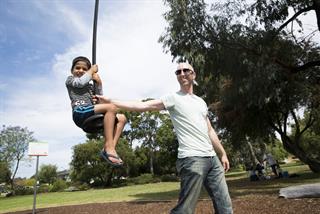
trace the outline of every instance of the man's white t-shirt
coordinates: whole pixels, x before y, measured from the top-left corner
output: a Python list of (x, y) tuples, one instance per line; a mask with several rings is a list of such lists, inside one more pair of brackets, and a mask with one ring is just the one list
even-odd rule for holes
[(208, 110), (207, 106), (203, 99), (193, 94), (192, 95), (184, 93), (180, 91), (175, 93), (163, 96), (160, 99), (163, 103), (165, 107), (169, 112), (178, 140), (179, 144), (178, 153), (178, 158), (182, 158), (194, 156), (204, 157), (209, 156), (215, 156), (216, 154), (213, 148), (213, 146), (209, 137), (208, 130), (207, 118)]

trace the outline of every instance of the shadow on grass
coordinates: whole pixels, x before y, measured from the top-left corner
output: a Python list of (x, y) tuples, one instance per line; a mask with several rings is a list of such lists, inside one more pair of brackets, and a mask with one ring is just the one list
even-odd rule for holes
[[(274, 196), (278, 194), (280, 189), (285, 187), (304, 184), (320, 182), (320, 174), (317, 174), (309, 172), (299, 173), (297, 177), (287, 178), (274, 179), (258, 181), (250, 181), (248, 177), (244, 178), (234, 179), (234, 175), (230, 180), (227, 181), (231, 198), (235, 199), (235, 198), (247, 196), (255, 194), (264, 195)], [(134, 201), (167, 201), (178, 200), (179, 193), (179, 189), (165, 192), (142, 193), (130, 195), (138, 199)], [(202, 199), (208, 199), (209, 197), (205, 190), (203, 188), (200, 197)]]
[(278, 194), (280, 189), (285, 187), (298, 185), (310, 183), (315, 183), (320, 182), (320, 175), (318, 172), (317, 174), (309, 172), (300, 173), (295, 176), (297, 177), (275, 179), (275, 178), (268, 180), (254, 181), (250, 181), (249, 178), (245, 178), (230, 180), (227, 181), (229, 188), (230, 193), (232, 198), (235, 198), (243, 196), (255, 194), (264, 195), (273, 195)]
[(179, 191), (180, 190), (170, 190), (172, 191), (162, 192), (158, 192), (146, 193), (142, 193), (130, 195), (131, 196), (139, 199), (136, 199), (136, 201), (169, 201), (176, 200), (178, 199)]

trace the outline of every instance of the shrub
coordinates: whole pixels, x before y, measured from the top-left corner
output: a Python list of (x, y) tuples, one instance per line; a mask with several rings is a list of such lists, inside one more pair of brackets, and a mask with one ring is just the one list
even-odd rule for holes
[(38, 189), (37, 192), (40, 193), (45, 193), (49, 192), (49, 185), (47, 184), (41, 184)]
[(28, 186), (34, 186), (36, 182), (37, 181), (33, 178), (29, 178), (31, 179), (26, 179), (25, 181), (25, 185)]
[(90, 186), (88, 184), (84, 183), (76, 187), (78, 188), (78, 189), (82, 191), (90, 189)]
[(67, 185), (65, 181), (60, 179), (57, 179), (49, 189), (50, 192), (57, 192), (62, 191), (67, 188)]
[(112, 180), (112, 187), (120, 187), (127, 186), (128, 181), (127, 179), (115, 178)]
[(68, 188), (64, 189), (64, 191), (68, 192), (79, 191), (80, 189), (74, 186), (69, 186)]
[(9, 188), (10, 190), (9, 186), (8, 186), (4, 184), (0, 184), (0, 193), (5, 193), (9, 192)]
[(154, 183), (162, 181), (160, 179), (155, 177), (151, 174), (143, 174), (137, 177), (131, 178), (128, 179), (128, 185), (133, 184), (141, 184)]
[(78, 181), (76, 182), (67, 182), (67, 186), (70, 187), (75, 188), (79, 191), (82, 191), (90, 189), (91, 187), (89, 184), (85, 183), (83, 183)]
[(179, 179), (176, 175), (172, 174), (165, 174), (167, 175), (162, 175), (160, 178), (162, 182), (174, 182), (179, 180)]
[(30, 195), (34, 193), (33, 187), (31, 186), (32, 187), (28, 186), (19, 186), (21, 185), (15, 187), (15, 195)]
[(32, 187), (31, 186), (33, 187), (35, 183), (36, 182), (34, 178), (29, 178), (31, 179), (25, 179), (17, 180), (15, 183), (16, 185), (21, 186), (28, 186)]

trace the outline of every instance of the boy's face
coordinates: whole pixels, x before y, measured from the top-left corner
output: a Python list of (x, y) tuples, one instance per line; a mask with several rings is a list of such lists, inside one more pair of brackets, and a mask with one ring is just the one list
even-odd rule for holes
[(72, 74), (77, 77), (80, 77), (87, 72), (89, 68), (88, 67), (87, 63), (83, 61), (78, 61), (74, 66), (72, 70)]

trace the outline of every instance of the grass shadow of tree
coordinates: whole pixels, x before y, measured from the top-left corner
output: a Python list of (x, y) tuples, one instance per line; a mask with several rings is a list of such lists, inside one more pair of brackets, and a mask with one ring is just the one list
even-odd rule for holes
[(275, 179), (275, 178), (269, 180), (251, 181), (247, 178), (236, 179), (228, 181), (229, 190), (232, 198), (235, 198), (243, 196), (255, 194), (264, 195), (277, 195), (280, 189), (285, 187), (309, 183), (320, 182), (319, 175), (314, 173), (307, 172), (305, 173), (297, 174), (296, 177)]
[(130, 195), (131, 196), (137, 198), (135, 201), (169, 201), (176, 200), (178, 199), (179, 191), (180, 190), (170, 190), (172, 191), (158, 192), (146, 193), (142, 193)]
[[(227, 181), (229, 189), (230, 194), (232, 199), (236, 199), (236, 198), (255, 194), (264, 195), (274, 196), (278, 194), (280, 189), (286, 187), (294, 185), (298, 185), (308, 183), (320, 182), (319, 175), (313, 173), (307, 172), (305, 173), (299, 173), (298, 177), (265, 180), (257, 181), (250, 181), (248, 177), (236, 179), (232, 179)], [(147, 193), (142, 193), (130, 195), (138, 199), (134, 201), (167, 201), (178, 200), (179, 193), (179, 189), (176, 190)], [(208, 200), (210, 199), (207, 193), (203, 187), (201, 192), (200, 199)]]

